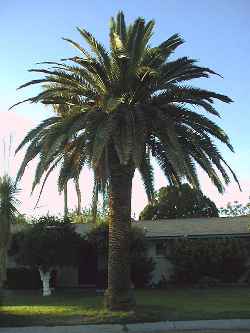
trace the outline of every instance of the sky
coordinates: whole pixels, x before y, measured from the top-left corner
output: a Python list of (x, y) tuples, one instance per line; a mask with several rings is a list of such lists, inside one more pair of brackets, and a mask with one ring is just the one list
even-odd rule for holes
[[(63, 58), (76, 55), (77, 51), (61, 39), (65, 36), (81, 43), (81, 39), (75, 28), (80, 26), (91, 32), (103, 45), (108, 46), (109, 19), (122, 9), (128, 22), (130, 22), (139, 16), (156, 21), (155, 33), (152, 39), (152, 46), (165, 40), (174, 33), (180, 33), (187, 42), (176, 52), (175, 56), (188, 56), (199, 60), (200, 64), (211, 68), (223, 76), (200, 80), (195, 80), (194, 85), (216, 91), (228, 95), (235, 101), (231, 104), (216, 103), (222, 119), (212, 118), (228, 133), (235, 150), (234, 155), (223, 146), (218, 145), (225, 158), (236, 173), (242, 186), (242, 193), (238, 190), (237, 185), (233, 182), (228, 186), (224, 195), (220, 195), (203, 173), (199, 172), (203, 192), (213, 200), (218, 207), (225, 206), (227, 202), (237, 200), (243, 203), (247, 203), (250, 193), (250, 135), (249, 131), (250, 111), (250, 68), (249, 64), (250, 44), (250, 22), (249, 18), (250, 0), (188, 0), (156, 0), (152, 1), (130, 0), (92, 1), (76, 0), (45, 0), (41, 1), (23, 0), (0, 0), (0, 38), (1, 42), (0, 63), (1, 68), (0, 81), (0, 174), (7, 170), (14, 177), (21, 162), (24, 152), (4, 158), (4, 139), (7, 143), (11, 134), (13, 138), (12, 150), (14, 150), (27, 131), (52, 114), (50, 109), (39, 105), (24, 104), (11, 111), (7, 111), (11, 105), (22, 99), (35, 95), (40, 89), (34, 87), (16, 91), (17, 86), (37, 77), (26, 70), (37, 67), (36, 63), (43, 61), (57, 61)], [(63, 211), (63, 198), (57, 194), (56, 172), (48, 182), (38, 208), (33, 210), (38, 191), (30, 195), (34, 170), (36, 163), (32, 162), (19, 185), (22, 190), (20, 194), (20, 212), (30, 215), (50, 213), (55, 214)], [(132, 207), (132, 215), (137, 216), (147, 202), (140, 176), (136, 173), (133, 182)], [(84, 206), (90, 206), (93, 181), (91, 170), (84, 170), (80, 179)], [(155, 166), (155, 185), (156, 189), (167, 185), (167, 181), (157, 166)], [(76, 205), (76, 196), (73, 184), (69, 184), (69, 205), (73, 210)]]

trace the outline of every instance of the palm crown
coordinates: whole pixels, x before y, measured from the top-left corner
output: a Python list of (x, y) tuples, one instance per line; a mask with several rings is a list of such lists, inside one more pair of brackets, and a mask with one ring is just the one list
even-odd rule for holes
[[(69, 39), (64, 39), (80, 50), (80, 56), (64, 59), (60, 63), (50, 62), (43, 63), (50, 65), (49, 69), (33, 69), (29, 71), (45, 74), (43, 78), (31, 81), (21, 86), (20, 88), (36, 84), (43, 84), (45, 89), (39, 94), (24, 101), (63, 106), (63, 112), (42, 122), (39, 126), (28, 133), (17, 150), (30, 143), (17, 177), (21, 177), (29, 161), (39, 155), (40, 159), (36, 171), (34, 186), (39, 182), (46, 171), (45, 181), (52, 170), (62, 161), (59, 179), (60, 190), (67, 180), (74, 177), (85, 164), (93, 167), (98, 184), (104, 187), (109, 178), (111, 146), (117, 154), (120, 164), (138, 168), (142, 176), (149, 200), (154, 194), (151, 156), (155, 157), (171, 185), (179, 184), (184, 176), (194, 187), (200, 187), (195, 168), (197, 164), (206, 172), (219, 191), (223, 191), (223, 181), (228, 184), (230, 172), (237, 182), (237, 178), (213, 143), (212, 138), (216, 138), (233, 150), (228, 137), (220, 127), (203, 115), (197, 113), (192, 108), (197, 106), (211, 114), (220, 116), (213, 105), (214, 100), (230, 103), (231, 99), (224, 95), (190, 86), (187, 81), (197, 78), (206, 78), (216, 73), (208, 68), (198, 66), (195, 60), (185, 57), (171, 61), (170, 57), (177, 47), (183, 44), (183, 40), (177, 33), (156, 47), (149, 47), (149, 41), (153, 33), (154, 21), (146, 22), (139, 17), (132, 25), (126, 26), (122, 11), (116, 18), (111, 20), (110, 35), (110, 51), (106, 50), (87, 30), (77, 29), (92, 51), (88, 51), (77, 43)], [(68, 158), (63, 158), (66, 149)]]

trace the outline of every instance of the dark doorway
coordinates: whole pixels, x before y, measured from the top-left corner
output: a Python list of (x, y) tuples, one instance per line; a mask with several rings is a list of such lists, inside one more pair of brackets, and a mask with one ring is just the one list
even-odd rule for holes
[(88, 287), (92, 287), (96, 286), (97, 274), (97, 256), (96, 249), (95, 249), (90, 245), (87, 246), (85, 245), (81, 252), (80, 256), (79, 267), (79, 271), (78, 278), (79, 286)]

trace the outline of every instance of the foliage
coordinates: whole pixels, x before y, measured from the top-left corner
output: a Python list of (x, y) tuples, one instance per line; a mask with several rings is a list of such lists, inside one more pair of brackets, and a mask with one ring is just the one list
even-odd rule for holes
[(70, 220), (60, 216), (52, 215), (47, 214), (47, 215), (40, 216), (36, 218), (33, 218), (31, 222), (35, 225), (38, 224), (45, 227), (48, 226), (55, 226), (66, 225), (70, 223)]
[[(152, 158), (155, 158), (171, 185), (179, 185), (184, 179), (199, 189), (199, 181), (196, 169), (197, 164), (203, 169), (220, 192), (224, 192), (224, 184), (228, 184), (231, 176), (237, 181), (235, 174), (224, 159), (214, 143), (215, 138), (233, 151), (229, 138), (217, 124), (202, 114), (194, 111), (194, 106), (210, 114), (220, 116), (214, 105), (215, 100), (230, 104), (232, 101), (229, 97), (212, 91), (191, 86), (190, 81), (194, 79), (207, 78), (217, 73), (207, 67), (199, 66), (196, 60), (185, 57), (172, 59), (173, 52), (184, 42), (181, 36), (176, 34), (154, 47), (150, 44), (155, 24), (153, 20), (147, 22), (140, 17), (127, 26), (123, 13), (119, 12), (116, 18), (112, 18), (109, 32), (110, 46), (108, 51), (87, 30), (78, 28), (79, 33), (88, 46), (89, 51), (73, 40), (64, 39), (79, 51), (79, 55), (56, 62), (45, 62), (43, 68), (30, 70), (42, 76), (25, 84), (18, 88), (37, 85), (45, 87), (42, 92), (21, 102), (40, 103), (47, 105), (62, 105), (65, 109), (62, 114), (46, 119), (27, 134), (17, 149), (18, 151), (27, 145), (26, 153), (17, 175), (17, 179), (21, 179), (29, 162), (34, 159), (38, 161), (33, 184), (34, 189), (42, 180), (44, 184), (52, 171), (60, 165), (58, 181), (59, 191), (74, 176), (76, 164), (79, 171), (86, 165), (94, 170), (96, 192), (111, 193), (114, 183), (114, 174), (119, 174), (112, 198), (121, 198), (125, 192), (123, 206), (116, 204), (110, 218), (117, 216), (112, 222), (112, 226), (118, 230), (111, 232), (109, 277), (113, 276), (109, 297), (125, 308), (129, 302), (124, 302), (124, 298), (129, 299), (129, 279), (127, 266), (128, 252), (128, 228), (131, 211), (130, 197), (132, 188), (132, 178), (136, 168), (140, 172), (149, 200), (153, 200), (154, 188)], [(126, 291), (121, 295), (119, 285), (122, 278)], [(115, 277), (121, 270), (124, 274)], [(110, 199), (110, 210), (113, 201)], [(114, 260), (118, 256), (120, 260)]]
[(216, 278), (209, 276), (203, 276), (198, 282), (198, 286), (201, 288), (205, 288), (214, 287), (218, 286), (220, 284), (220, 280)]
[(16, 185), (9, 176), (6, 174), (0, 178), (0, 288), (2, 287), (3, 283), (6, 279), (6, 270), (7, 250), (9, 245), (11, 229), (11, 225), (15, 220), (18, 213), (17, 206), (19, 203), (17, 197), (19, 190)]
[(248, 242), (240, 239), (232, 239), (225, 238), (223, 239), (186, 239), (170, 240), (166, 242), (166, 257), (173, 263), (175, 268), (172, 280), (178, 284), (185, 284), (196, 283), (205, 277), (213, 278), (225, 282), (236, 282), (245, 270), (246, 265), (249, 253), (249, 246)]
[[(85, 165), (93, 167), (99, 189), (104, 189), (109, 177), (110, 163), (110, 146), (114, 146), (121, 165), (125, 165), (130, 161), (141, 173), (149, 199), (153, 198), (153, 172), (150, 157), (155, 157), (163, 170), (171, 185), (178, 185), (184, 176), (194, 187), (199, 187), (195, 161), (205, 171), (221, 193), (224, 189), (221, 177), (227, 185), (229, 181), (229, 175), (226, 169), (237, 179), (213, 143), (211, 136), (219, 140), (233, 150), (228, 137), (220, 127), (204, 116), (191, 110), (193, 106), (198, 106), (210, 114), (220, 116), (213, 105), (214, 99), (227, 103), (232, 102), (230, 98), (224, 95), (207, 90), (193, 87), (185, 82), (198, 78), (206, 78), (217, 73), (206, 67), (198, 66), (196, 60), (185, 57), (173, 60), (169, 57), (185, 41), (176, 33), (159, 45), (151, 47), (149, 43), (154, 27), (154, 21), (145, 22), (143, 18), (138, 18), (132, 25), (126, 26), (123, 13), (119, 12), (116, 20), (112, 18), (110, 32), (110, 50), (106, 51), (102, 45), (86, 30), (78, 28), (79, 33), (90, 48), (90, 52), (72, 40), (64, 38), (79, 51), (80, 55), (57, 63), (46, 62), (52, 67), (29, 70), (44, 75), (43, 77), (23, 84), (20, 88), (38, 84), (44, 85), (44, 90), (35, 97), (31, 97), (17, 104), (25, 102), (63, 106), (64, 112), (45, 120), (34, 129), (29, 132), (19, 146), (17, 152), (28, 143), (28, 148), (16, 179), (21, 179), (27, 165), (32, 159), (39, 157), (33, 188), (41, 181), (43, 174), (45, 182), (49, 175), (57, 166), (62, 165), (58, 181), (60, 190), (74, 175), (76, 161), (79, 170)], [(68, 152), (65, 159), (65, 148)]]
[(77, 263), (81, 241), (81, 237), (76, 233), (71, 225), (66, 223), (57, 225), (53, 224), (45, 217), (44, 219), (47, 223), (41, 222), (42, 217), (38, 223), (29, 226), (23, 230), (13, 235), (13, 237), (10, 255), (14, 255), (16, 261), (20, 264), (34, 268), (41, 269), (44, 271), (50, 270), (52, 268), (63, 266), (72, 266)]
[[(131, 275), (131, 279), (135, 286), (139, 288), (144, 287), (150, 283), (152, 275), (155, 265), (152, 259), (147, 256), (147, 242), (144, 234), (142, 230), (135, 226), (132, 226), (130, 233), (130, 255)], [(88, 233), (86, 238), (89, 243), (93, 245), (96, 249), (99, 255), (104, 256), (104, 260), (107, 264), (108, 250), (108, 223), (102, 223), (94, 228)], [(107, 273), (105, 270), (101, 272), (104, 275), (104, 279), (107, 278)]]
[(232, 217), (241, 216), (250, 215), (250, 202), (245, 205), (242, 204), (237, 201), (232, 202), (234, 203), (229, 202), (226, 207), (220, 209), (219, 211), (221, 216)]
[(140, 220), (165, 219), (183, 218), (194, 217), (218, 217), (218, 210), (214, 202), (212, 201), (204, 195), (203, 195), (201, 191), (194, 188), (191, 188), (189, 184), (183, 184), (179, 187), (171, 186), (163, 187), (156, 193), (155, 200), (147, 205), (140, 214)]
[(21, 225), (31, 223), (31, 221), (32, 219), (28, 217), (24, 214), (18, 214), (15, 216), (14, 223), (17, 224), (23, 224)]
[(17, 213), (18, 213), (17, 206), (19, 203), (19, 199), (18, 201), (17, 196), (20, 190), (16, 187), (16, 183), (14, 183), (12, 179), (7, 175), (2, 176), (4, 177), (0, 177), (0, 212), (1, 216), (5, 216), (12, 222), (14, 219)]
[(21, 267), (19, 268), (8, 268), (7, 273), (7, 287), (10, 289), (22, 289), (20, 290), (29, 289), (39, 289), (41, 286), (41, 282), (38, 270), (33, 268), (29, 268)]
[(94, 226), (88, 234), (87, 234), (85, 239), (92, 245), (94, 246), (99, 254), (105, 254), (107, 257), (108, 253), (108, 223), (106, 222), (105, 224), (105, 222), (98, 225)]
[(144, 288), (150, 285), (151, 283), (152, 276), (152, 272), (154, 271), (155, 264), (152, 258), (144, 255), (137, 257), (132, 256), (131, 261), (131, 281), (132, 281), (135, 288)]
[(108, 217), (106, 213), (101, 210), (97, 210), (95, 218), (93, 215), (93, 210), (91, 209), (83, 209), (80, 214), (76, 211), (72, 211), (68, 213), (68, 217), (71, 223), (81, 224), (84, 223), (93, 223), (100, 224), (105, 223), (106, 220), (107, 222)]

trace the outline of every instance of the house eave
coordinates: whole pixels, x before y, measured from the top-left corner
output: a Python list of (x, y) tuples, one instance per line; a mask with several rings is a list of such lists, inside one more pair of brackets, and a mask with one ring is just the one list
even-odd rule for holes
[(161, 235), (156, 236), (152, 235), (146, 235), (146, 238), (149, 240), (154, 240), (173, 239), (179, 239), (177, 238), (186, 239), (202, 239), (221, 238), (250, 238), (250, 233), (239, 233), (235, 234), (205, 234), (185, 235), (181, 234), (177, 235), (167, 235), (159, 236)]

